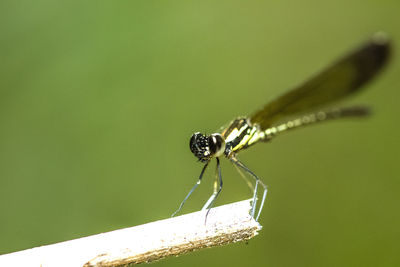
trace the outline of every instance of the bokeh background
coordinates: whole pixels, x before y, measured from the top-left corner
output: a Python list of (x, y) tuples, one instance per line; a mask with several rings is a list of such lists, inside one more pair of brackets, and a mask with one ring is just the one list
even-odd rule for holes
[[(47, 1), (5, 1), (0, 2), (0, 248), (1, 254), (131, 226), (169, 217), (195, 182), (202, 168), (188, 149), (189, 136), (196, 131), (212, 133), (238, 115), (248, 114), (283, 92), (299, 83), (379, 30), (387, 31), (395, 42), (392, 63), (367, 89), (348, 102), (372, 104), (374, 111), (373, 117), (358, 121), (338, 121), (299, 130), (275, 139), (272, 143), (258, 145), (240, 154), (240, 158), (269, 185), (268, 199), (260, 221), (264, 228), (259, 235), (247, 244), (242, 243), (200, 251), (181, 257), (160, 261), (152, 266), (348, 266), (400, 266), (400, 237), (399, 112), (400, 82), (398, 52), (400, 48), (400, 2), (396, 0), (276, 1)], [(217, 205), (249, 198), (251, 194), (233, 166), (225, 160), (223, 166), (224, 188)], [(212, 170), (209, 170), (201, 187), (187, 203), (183, 213), (198, 210), (212, 191)]]

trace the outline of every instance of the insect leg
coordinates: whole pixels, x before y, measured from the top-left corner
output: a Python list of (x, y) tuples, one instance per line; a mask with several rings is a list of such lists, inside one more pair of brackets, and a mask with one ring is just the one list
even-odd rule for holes
[(189, 192), (181, 203), (179, 207), (171, 216), (172, 217), (174, 217), (182, 208), (186, 201), (190, 196), (192, 193), (198, 186), (201, 182), (201, 180), (206, 169), (209, 163), (208, 161), (204, 166), (200, 174), (199, 178), (197, 182)]
[(204, 210), (208, 209), (213, 202), (217, 195), (218, 195), (218, 191), (220, 191), (220, 189), (218, 187), (218, 181), (219, 177), (218, 173), (219, 169), (219, 161), (217, 157), (217, 166), (215, 172), (215, 177), (214, 184), (213, 193), (207, 201), (202, 208), (202, 210)]
[[(204, 210), (208, 209), (207, 213), (206, 214), (205, 223), (207, 219), (207, 217), (216, 199), (220, 193), (222, 189), (223, 184), (221, 172), (220, 162), (218, 157), (215, 159), (217, 160), (216, 173), (216, 179), (214, 185), (214, 192), (203, 207), (202, 210)], [(219, 186), (218, 188), (217, 177), (219, 181)]]
[(251, 191), (252, 192), (254, 192), (254, 187), (251, 182), (250, 182), (248, 177), (246, 177), (241, 169), (235, 164), (233, 165), (239, 173), (242, 178), (246, 183)]
[(258, 184), (262, 184), (261, 185), (264, 189), (263, 195), (257, 217), (255, 217), (256, 221), (258, 221), (258, 219), (261, 213), (267, 194), (267, 186), (250, 170), (240, 161), (235, 157), (231, 157), (230, 160), (236, 165), (241, 168), (248, 173), (254, 178), (256, 182), (254, 190), (253, 200), (253, 204), (251, 214), (254, 218), (255, 212), (257, 197)]
[(213, 193), (207, 201), (203, 206), (201, 210), (206, 210), (210, 205), (215, 198), (217, 194), (218, 190), (218, 176), (216, 171), (216, 175), (214, 180), (213, 189)]

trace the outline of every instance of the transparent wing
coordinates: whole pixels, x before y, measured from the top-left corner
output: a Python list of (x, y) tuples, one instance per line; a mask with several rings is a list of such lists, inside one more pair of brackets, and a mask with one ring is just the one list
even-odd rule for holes
[(387, 61), (390, 54), (390, 44), (387, 36), (383, 33), (375, 33), (371, 39), (360, 47), (303, 84), (281, 96), (269, 103), (249, 117), (251, 123), (260, 125), (261, 129), (266, 129), (270, 127), (275, 123), (296, 114), (315, 110), (321, 106), (338, 100), (357, 91), (380, 71)]

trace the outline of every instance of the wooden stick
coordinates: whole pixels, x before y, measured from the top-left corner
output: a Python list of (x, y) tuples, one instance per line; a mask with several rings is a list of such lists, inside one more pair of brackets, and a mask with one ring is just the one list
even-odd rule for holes
[(258, 234), (261, 227), (249, 214), (250, 207), (250, 199), (210, 209), (205, 225), (205, 217), (206, 211), (200, 211), (168, 219), (153, 222), (137, 226), (81, 238), (45, 246), (29, 249), (0, 256), (0, 266), (33, 266), (37, 267), (66, 266), (70, 267), (81, 266), (87, 267), (92, 266), (117, 266), (150, 262), (171, 256), (175, 256), (203, 248), (223, 245), (235, 242), (248, 240)]

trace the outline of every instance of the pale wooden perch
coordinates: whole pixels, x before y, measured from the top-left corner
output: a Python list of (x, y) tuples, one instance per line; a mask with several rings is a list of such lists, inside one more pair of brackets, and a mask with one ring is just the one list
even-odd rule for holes
[(249, 214), (250, 207), (250, 200), (246, 200), (211, 209), (205, 226), (205, 210), (137, 226), (63, 242), (25, 250), (0, 256), (0, 266), (33, 266), (37, 267), (64, 266), (72, 267), (79, 266), (117, 266), (150, 262), (170, 256), (177, 256), (192, 251), (208, 247), (218, 246), (235, 242), (247, 240), (257, 235), (261, 227)]

